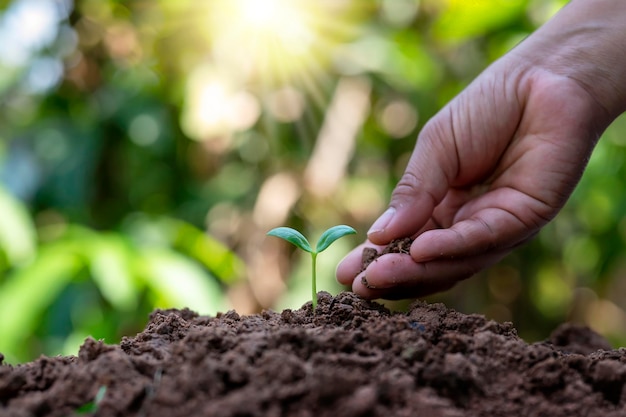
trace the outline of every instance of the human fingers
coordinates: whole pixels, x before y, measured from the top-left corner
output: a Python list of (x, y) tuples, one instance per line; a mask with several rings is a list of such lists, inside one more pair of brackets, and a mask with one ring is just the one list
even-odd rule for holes
[(515, 190), (508, 188), (498, 188), (469, 203), (468, 206), (473, 206), (474, 210), (464, 210), (471, 212), (465, 217), (456, 218), (451, 227), (427, 230), (416, 237), (411, 247), (410, 253), (415, 262), (426, 262), (441, 258), (462, 258), (492, 251), (498, 251), (509, 250), (534, 236), (542, 226), (550, 220), (548, 213), (557, 212), (552, 207), (546, 207), (545, 202), (534, 199)]
[(363, 262), (363, 250), (366, 248), (374, 248), (379, 254), (382, 250), (384, 246), (375, 245), (368, 241), (356, 247), (347, 255), (341, 260), (337, 267), (336, 272), (337, 281), (343, 285), (351, 286), (353, 281), (362, 269)]
[(376, 260), (354, 279), (352, 286), (353, 292), (365, 298), (372, 299), (404, 299), (421, 297), (450, 289), (459, 281), (470, 277), (480, 270), (495, 263), (503, 257), (507, 252), (499, 251), (464, 258), (452, 259), (440, 259), (429, 262), (417, 263), (409, 255), (396, 253), (383, 255)]
[[(364, 249), (374, 249), (379, 255), (384, 249), (386, 245), (376, 245), (368, 240), (355, 248), (340, 261), (336, 269), (336, 275), (337, 281), (343, 285), (351, 286), (354, 279), (362, 270), (363, 264)], [(440, 227), (433, 217), (426, 222), (426, 224), (418, 231), (417, 236), (427, 230), (435, 229)], [(415, 236), (409, 236), (412, 238)]]
[(454, 99), (424, 126), (418, 138), (417, 143), (404, 174), (392, 193), (389, 207), (374, 223), (368, 233), (368, 239), (377, 244), (385, 244), (396, 238), (416, 235), (432, 217), (435, 209), (453, 188), (462, 188), (480, 183), (492, 172), (511, 141), (521, 116), (521, 109), (515, 85), (519, 78), (514, 67), (503, 69), (504, 64), (500, 64), (485, 73)]
[[(566, 201), (581, 176), (597, 137), (593, 105), (587, 93), (571, 80), (545, 73), (535, 72), (528, 80), (528, 91), (524, 101), (525, 113), (510, 144), (495, 167), (491, 178), (484, 180), (484, 189), (473, 197), (463, 196), (455, 201), (444, 201), (436, 210), (440, 214), (442, 229), (426, 231), (415, 238), (410, 253), (416, 262), (430, 261), (437, 258), (464, 257), (493, 250), (506, 250), (526, 241), (555, 216)], [(561, 91), (559, 97), (549, 92), (554, 90)]]

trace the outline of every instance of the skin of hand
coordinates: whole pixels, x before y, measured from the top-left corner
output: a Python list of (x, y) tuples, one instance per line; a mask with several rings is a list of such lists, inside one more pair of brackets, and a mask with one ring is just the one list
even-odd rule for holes
[[(495, 263), (512, 250), (530, 239), (560, 211), (579, 181), (598, 138), (614, 118), (626, 110), (626, 2), (622, 0), (575, 0), (562, 9), (554, 18), (506, 55), (488, 68), (423, 127), (404, 175), (393, 192), (389, 207), (370, 228), (367, 242), (356, 248), (337, 266), (337, 280), (365, 298), (397, 299), (419, 297), (451, 288), (458, 282)], [(393, 239), (407, 236), (414, 238), (409, 254), (388, 254), (378, 258), (360, 273), (362, 248), (368, 246), (379, 250)]]

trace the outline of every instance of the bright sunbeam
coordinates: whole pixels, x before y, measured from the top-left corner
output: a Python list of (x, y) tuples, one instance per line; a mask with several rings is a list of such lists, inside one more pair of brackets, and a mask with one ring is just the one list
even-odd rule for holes
[(214, 44), (214, 55), (217, 60), (232, 67), (234, 72), (240, 72), (266, 85), (286, 84), (298, 77), (309, 77), (320, 71), (330, 60), (333, 47), (345, 39), (347, 34), (354, 31), (347, 12), (350, 2), (344, 1), (306, 0), (216, 0), (210, 10), (210, 23), (209, 28)]
[(300, 20), (301, 18), (299, 11), (294, 5), (295, 4), (285, 0), (268, 0), (264, 1), (246, 0), (235, 0), (234, 5), (239, 11), (242, 17), (242, 23), (250, 26), (252, 30), (273, 31), (276, 25), (293, 19)]
[[(208, 69), (200, 74), (213, 73), (210, 77), (191, 77), (188, 85), (183, 125), (187, 134), (199, 140), (204, 140), (208, 137), (225, 137), (230, 132), (245, 130), (260, 117), (260, 103), (266, 105), (268, 121), (294, 122), (304, 138), (313, 134), (306, 125), (313, 123), (310, 116), (313, 111), (305, 102), (310, 101), (319, 108), (325, 108), (333, 85), (332, 66), (340, 47), (356, 38), (359, 27), (357, 2), (353, 0), (207, 0), (202, 5), (202, 33), (207, 38), (210, 52), (199, 66)], [(251, 100), (233, 100), (242, 94), (255, 99), (255, 112), (247, 111), (254, 106), (240, 107)], [(250, 123), (234, 123), (246, 115), (251, 114)], [(224, 88), (230, 92), (228, 97), (218, 94)], [(189, 70), (192, 75), (198, 72)]]
[(287, 53), (305, 53), (315, 37), (304, 9), (297, 8), (298, 2), (286, 0), (267, 0), (263, 1), (253, 0), (239, 0), (234, 3), (236, 13), (241, 14), (240, 27), (236, 29), (246, 36), (256, 40), (260, 44), (273, 42), (276, 49), (282, 49)]

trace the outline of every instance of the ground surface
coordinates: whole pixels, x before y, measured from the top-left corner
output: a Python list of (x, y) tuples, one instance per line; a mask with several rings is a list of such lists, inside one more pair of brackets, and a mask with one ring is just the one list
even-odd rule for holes
[(378, 304), (365, 301), (348, 292), (335, 297), (320, 292), (320, 303), (314, 315), (310, 303), (301, 309), (243, 317), (232, 311), (215, 317), (201, 317), (188, 310), (154, 311), (143, 333), (124, 339), (118, 346), (87, 339), (77, 357), (46, 357), (18, 366), (0, 365), (0, 416), (70, 416), (94, 399), (99, 390), (105, 394), (94, 415), (105, 416), (424, 416), (432, 417), (487, 416), (613, 417), (626, 415), (626, 351), (610, 349), (605, 340), (588, 329), (568, 326), (558, 329), (549, 341), (530, 345), (518, 338), (512, 326), (498, 324), (476, 315), (464, 315), (439, 305), (415, 304), (407, 314), (392, 314)]

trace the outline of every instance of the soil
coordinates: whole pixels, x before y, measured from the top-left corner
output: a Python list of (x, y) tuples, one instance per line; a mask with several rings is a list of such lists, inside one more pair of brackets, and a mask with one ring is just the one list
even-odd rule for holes
[[(377, 249), (370, 247), (365, 247), (362, 252), (361, 263), (361, 268), (359, 273), (365, 271), (367, 267), (379, 257), (391, 253), (396, 253), (409, 254), (411, 245), (413, 241), (413, 239), (406, 237), (393, 240), (380, 251), (379, 253)], [(362, 284), (368, 288), (374, 288), (369, 284), (365, 275), (363, 275), (361, 279)]]
[(366, 247), (362, 250), (361, 272), (365, 270), (369, 264), (379, 257), (391, 253), (400, 253), (409, 254), (411, 245), (413, 241), (413, 239), (407, 237), (393, 240), (386, 246), (382, 250), (379, 254), (376, 248)]
[(0, 416), (62, 416), (85, 415), (80, 406), (89, 405), (99, 391), (104, 395), (92, 415), (103, 416), (420, 416), (436, 417), (491, 416), (609, 417), (626, 415), (626, 350), (612, 350), (606, 341), (588, 328), (564, 324), (545, 342), (528, 344), (519, 338), (510, 323), (500, 324), (478, 315), (466, 315), (437, 304), (415, 303), (407, 313), (392, 313), (376, 302), (365, 301), (351, 293), (331, 294), (319, 293), (319, 305), (314, 313), (309, 302), (299, 309), (240, 317), (234, 310), (214, 317), (200, 316), (189, 310), (154, 310), (144, 331), (113, 346), (88, 338), (74, 357), (44, 357), (24, 365), (0, 365)]

